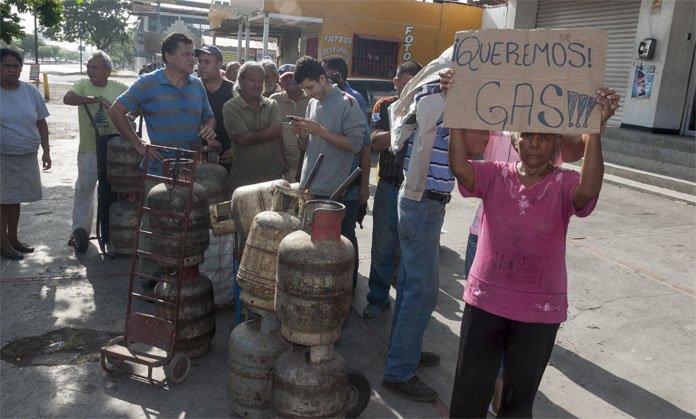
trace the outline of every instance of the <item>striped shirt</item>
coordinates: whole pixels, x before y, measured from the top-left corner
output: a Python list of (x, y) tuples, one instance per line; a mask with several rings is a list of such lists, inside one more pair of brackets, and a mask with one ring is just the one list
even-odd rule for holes
[(427, 158), (428, 148), (425, 144), (432, 143), (432, 139), (428, 141), (421, 137), (435, 135), (427, 171), (427, 177), (425, 183), (425, 191), (433, 191), (443, 193), (449, 193), (454, 189), (455, 179), (450, 170), (448, 160), (448, 151), (450, 130), (443, 126), (444, 101), (438, 84), (428, 84), (423, 86), (415, 98), (416, 105), (417, 128), (408, 140), (406, 156), (404, 160), (404, 172), (407, 179), (409, 178), (409, 168), (415, 148), (421, 158)]
[[(118, 97), (117, 101), (133, 112), (140, 108), (146, 121), (148, 135), (152, 144), (187, 149), (192, 149), (202, 144), (198, 134), (204, 121), (214, 116), (207, 97), (207, 93), (203, 84), (198, 78), (188, 75), (186, 83), (183, 87), (179, 88), (172, 84), (166, 76), (163, 69), (159, 69), (153, 72), (143, 75), (135, 81), (125, 93)], [(159, 164), (150, 164), (154, 172), (159, 172)]]

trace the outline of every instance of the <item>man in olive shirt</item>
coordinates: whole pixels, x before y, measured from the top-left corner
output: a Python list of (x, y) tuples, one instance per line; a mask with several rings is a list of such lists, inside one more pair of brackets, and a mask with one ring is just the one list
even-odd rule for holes
[[(310, 98), (306, 95), (304, 91), (295, 81), (293, 71), (283, 73), (280, 77), (280, 83), (284, 90), (283, 92), (275, 93), (269, 97), (276, 101), (279, 107), (281, 117), (284, 122), (288, 116), (294, 116), (305, 117), (307, 107)], [(284, 156), (287, 162), (287, 170), (285, 179), (291, 182), (299, 181), (300, 169), (300, 160), (301, 152), (296, 135), (287, 122), (283, 126), (283, 141), (284, 145), (283, 150)]]
[(281, 178), (286, 166), (282, 152), (283, 145), (282, 128), (278, 104), (274, 101), (262, 96), (265, 74), (263, 67), (257, 62), (247, 62), (240, 67), (235, 89), (237, 94), (223, 106), (223, 121), (232, 143), (231, 149), (225, 152), (221, 158), (221, 162), (231, 164), (228, 186), (230, 194), (238, 187)]

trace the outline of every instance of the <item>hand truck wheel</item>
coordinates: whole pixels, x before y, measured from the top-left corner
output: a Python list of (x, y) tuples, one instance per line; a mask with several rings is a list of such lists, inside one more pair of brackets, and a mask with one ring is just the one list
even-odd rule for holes
[(75, 250), (78, 254), (82, 254), (86, 252), (89, 242), (89, 235), (84, 228), (77, 228), (73, 234), (74, 236)]
[(190, 358), (186, 355), (182, 353), (177, 353), (169, 362), (163, 366), (165, 376), (170, 384), (177, 384), (183, 381), (187, 376), (190, 370), (191, 364)]
[(348, 384), (347, 389), (345, 415), (346, 418), (357, 418), (366, 408), (369, 402), (371, 394), (371, 386), (365, 375), (358, 371), (349, 369), (347, 372), (347, 378)]
[[(122, 359), (113, 357), (109, 355), (104, 355), (104, 364), (105, 368), (104, 369), (108, 372), (112, 372), (119, 368), (125, 361)], [(124, 341), (124, 336), (117, 336), (108, 342), (107, 346), (116, 345), (123, 345)]]

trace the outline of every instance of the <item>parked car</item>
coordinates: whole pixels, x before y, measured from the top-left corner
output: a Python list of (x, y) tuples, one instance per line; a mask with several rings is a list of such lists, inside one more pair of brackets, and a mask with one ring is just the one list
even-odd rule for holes
[(352, 78), (347, 80), (352, 88), (362, 94), (366, 102), (368, 114), (370, 114), (375, 104), (380, 98), (397, 95), (392, 80), (359, 78)]

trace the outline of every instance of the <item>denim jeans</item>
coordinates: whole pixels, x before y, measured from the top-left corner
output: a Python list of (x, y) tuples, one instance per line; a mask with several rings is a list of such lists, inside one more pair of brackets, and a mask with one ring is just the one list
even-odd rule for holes
[(372, 246), (371, 251), (371, 261), (369, 277), (369, 292), (367, 296), (368, 302), (380, 304), (388, 301), (392, 281), (393, 265), (399, 243), (398, 228), (398, 212), (397, 205), (399, 188), (389, 181), (380, 180), (375, 193), (372, 213), (373, 219)]
[(384, 375), (384, 380), (393, 382), (409, 380), (414, 374), (419, 364), (423, 334), (437, 301), (439, 286), (439, 247), (441, 230), (445, 213), (445, 203), (424, 198), (419, 202), (403, 198), (403, 190), (399, 192), (398, 205), (398, 227), (401, 256), (397, 285), (397, 296), (394, 309), (389, 347)]
[(342, 223), (341, 230), (341, 234), (344, 236), (353, 244), (355, 252), (354, 263), (354, 268), (352, 280), (354, 291), (357, 283), (357, 274), (359, 265), (358, 244), (355, 230), (360, 204), (357, 199), (348, 200), (348, 201), (339, 201), (346, 206), (345, 216)]
[(472, 265), (475, 257), (477, 246), (478, 236), (470, 233), (468, 237), (467, 246), (465, 255), (464, 266), (464, 272), (465, 280), (467, 279)]

